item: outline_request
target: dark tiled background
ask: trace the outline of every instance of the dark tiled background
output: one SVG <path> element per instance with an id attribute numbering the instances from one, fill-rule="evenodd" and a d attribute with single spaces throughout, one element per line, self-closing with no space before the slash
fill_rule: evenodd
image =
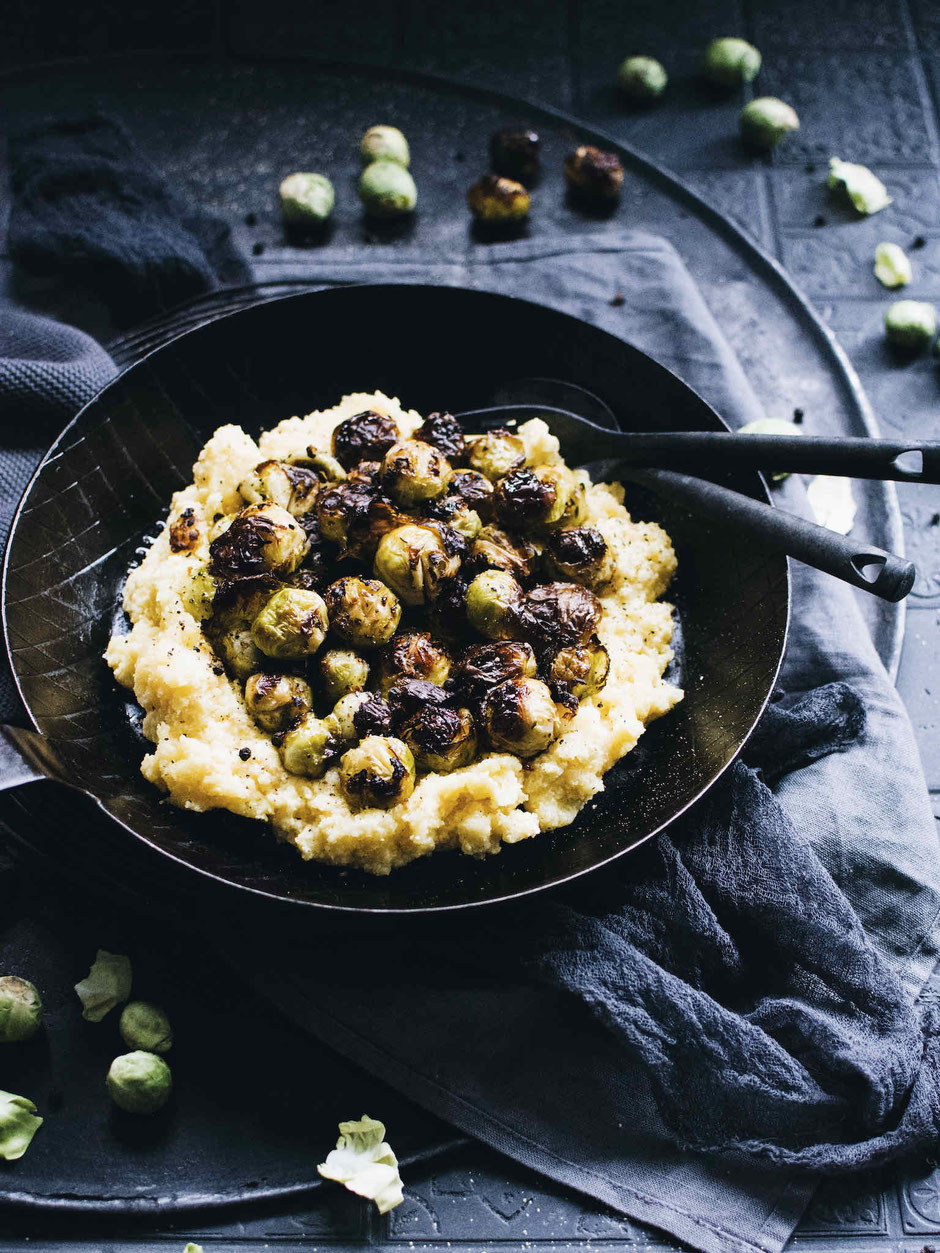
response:
<path id="1" fill-rule="evenodd" d="M 566 109 L 647 152 L 737 221 L 785 265 L 838 336 L 863 380 L 885 433 L 940 437 L 937 365 L 927 357 L 901 367 L 884 349 L 880 321 L 890 299 L 870 274 L 874 244 L 885 238 L 907 245 L 921 235 L 910 295 L 940 301 L 940 6 L 923 0 L 683 0 L 477 0 L 388 0 L 382 5 L 364 0 L 218 0 L 215 5 L 166 0 L 52 5 L 34 0 L 5 0 L 0 25 L 0 69 L 14 69 L 35 61 L 133 50 L 198 51 L 221 60 L 316 56 L 407 66 L 466 79 Z M 261 1246 L 350 1248 L 370 1244 L 419 1249 L 592 1245 L 669 1247 L 654 1233 L 554 1191 L 489 1153 L 472 1146 L 409 1176 L 406 1203 L 384 1220 L 336 1190 L 322 1201 L 222 1224 L 186 1224 L 185 1233 L 218 1250 Z M 824 1186 L 797 1234 L 794 1249 L 916 1251 L 940 1237 L 940 1170 L 921 1167 Z M 905 488 L 900 494 L 909 549 L 920 568 L 898 682 L 916 727 L 929 782 L 940 807 L 940 489 Z M 750 36 L 764 52 L 765 68 L 755 88 L 786 97 L 799 111 L 804 127 L 770 160 L 744 157 L 734 138 L 739 101 L 706 98 L 693 77 L 697 56 L 706 39 L 725 32 Z M 833 211 L 822 186 L 826 159 L 833 154 L 872 165 L 896 198 L 889 212 L 854 222 Z M 666 99 L 655 109 L 630 113 L 610 85 L 617 62 L 631 51 L 648 51 L 664 60 L 673 78 Z M 27 1220 L 0 1225 L 0 1246 L 32 1234 L 39 1248 L 79 1238 L 95 1249 L 177 1245 L 181 1236 L 169 1230 L 152 1240 L 130 1231 L 101 1237 L 77 1228 L 46 1236 Z"/>

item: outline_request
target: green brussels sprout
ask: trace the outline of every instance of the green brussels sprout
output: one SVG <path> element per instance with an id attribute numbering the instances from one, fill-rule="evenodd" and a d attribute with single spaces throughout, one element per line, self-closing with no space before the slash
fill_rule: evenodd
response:
<path id="1" fill-rule="evenodd" d="M 290 774 L 320 779 L 335 759 L 337 744 L 333 728 L 326 720 L 320 719 L 309 713 L 286 731 L 278 747 L 282 764 Z"/>
<path id="2" fill-rule="evenodd" d="M 574 198 L 599 206 L 612 206 L 620 197 L 624 179 L 624 171 L 619 157 L 615 154 L 590 145 L 581 145 L 565 159 L 565 176 L 567 188 Z"/>
<path id="3" fill-rule="evenodd" d="M 477 734 L 472 714 L 465 708 L 453 709 L 442 706 L 429 706 L 411 716 L 401 728 L 401 738 L 411 750 L 417 765 L 421 770 L 448 773 L 470 764 L 477 753 Z"/>
<path id="4" fill-rule="evenodd" d="M 387 809 L 407 800 L 414 790 L 415 776 L 414 760 L 410 749 L 399 738 L 388 736 L 368 736 L 341 757 L 341 783 L 345 796 L 352 806 Z"/>
<path id="5" fill-rule="evenodd" d="M 564 684 L 578 700 L 594 694 L 603 688 L 607 680 L 610 664 L 608 651 L 595 634 L 586 644 L 575 644 L 562 649 L 552 658 L 549 668 L 549 678 L 556 683 Z"/>
<path id="6" fill-rule="evenodd" d="M 907 350 L 922 350 L 937 333 L 937 319 L 935 307 L 931 303 L 908 300 L 902 300 L 893 303 L 886 311 L 884 321 L 886 338 L 893 346 Z"/>
<path id="7" fill-rule="evenodd" d="M 229 674 L 240 681 L 244 681 L 266 664 L 268 660 L 255 644 L 250 624 L 240 624 L 232 623 L 224 626 L 213 624 L 208 634 L 215 653 L 221 661 Z"/>
<path id="8" fill-rule="evenodd" d="M 442 581 L 455 576 L 460 566 L 460 555 L 449 550 L 442 536 L 433 527 L 417 524 L 409 524 L 384 534 L 377 548 L 374 561 L 374 573 L 386 583 L 406 605 L 419 605 L 433 600 Z"/>
<path id="9" fill-rule="evenodd" d="M 524 465 L 526 456 L 524 443 L 521 437 L 502 427 L 490 431 L 472 441 L 469 448 L 468 459 L 471 469 L 481 474 L 494 483 L 513 470 Z"/>
<path id="10" fill-rule="evenodd" d="M 897 289 L 911 282 L 913 275 L 911 262 L 898 244 L 889 242 L 881 242 L 876 247 L 874 257 L 874 273 L 879 282 L 888 289 Z"/>
<path id="11" fill-rule="evenodd" d="M 324 593 L 331 629 L 340 639 L 356 648 L 374 648 L 382 646 L 394 635 L 401 617 L 401 605 L 395 594 L 383 583 L 376 579 L 347 576 L 332 583 Z"/>
<path id="12" fill-rule="evenodd" d="M 467 204 L 474 218 L 478 221 L 492 223 L 509 223 L 523 221 L 530 212 L 531 202 L 529 193 L 521 182 L 495 174 L 486 174 L 467 190 Z"/>
<path id="13" fill-rule="evenodd" d="M 345 419 L 336 426 L 331 437 L 331 449 L 333 455 L 348 471 L 363 462 L 381 461 L 390 447 L 401 439 L 401 434 L 393 418 L 369 409 Z"/>
<path id="14" fill-rule="evenodd" d="M 245 682 L 244 697 L 247 711 L 261 729 L 271 733 L 283 730 L 310 710 L 312 706 L 312 693 L 309 684 L 301 678 L 290 675 L 266 672 L 251 675 Z"/>
<path id="15" fill-rule="evenodd" d="M 203 622 L 209 618 L 213 611 L 213 604 L 216 591 L 216 582 L 206 567 L 202 567 L 194 573 L 181 595 L 181 602 L 184 609 L 198 622 Z"/>
<path id="16" fill-rule="evenodd" d="M 703 65 L 705 76 L 716 85 L 730 88 L 752 82 L 761 68 L 762 58 L 757 48 L 743 39 L 734 37 L 721 37 L 712 40 L 705 50 Z"/>
<path id="17" fill-rule="evenodd" d="M 458 495 L 480 518 L 485 523 L 492 519 L 494 488 L 492 482 L 485 476 L 476 470 L 459 470 L 454 473 L 448 488 L 448 495 Z"/>
<path id="18" fill-rule="evenodd" d="M 507 474 L 496 484 L 494 502 L 497 515 L 504 524 L 520 531 L 542 531 L 577 522 L 583 508 L 583 489 L 571 470 L 562 465 L 541 465 L 533 468 L 523 467 Z"/>
<path id="19" fill-rule="evenodd" d="M 540 165 L 540 137 L 534 130 L 527 128 L 510 128 L 493 133 L 490 142 L 490 152 L 491 166 L 495 173 L 531 186 L 538 176 Z"/>
<path id="20" fill-rule="evenodd" d="M 286 465 L 295 466 L 314 471 L 321 481 L 333 484 L 344 481 L 347 476 L 346 471 L 337 458 L 326 452 L 311 446 L 302 454 L 295 454 L 286 458 Z"/>
<path id="21" fill-rule="evenodd" d="M 592 588 L 598 588 L 610 581 L 614 572 L 614 561 L 608 545 L 599 531 L 589 527 L 562 527 L 548 537 L 542 556 L 543 566 L 551 578 L 558 580 L 568 580 Z"/>
<path id="22" fill-rule="evenodd" d="M 18 1160 L 24 1155 L 43 1120 L 37 1113 L 35 1104 L 27 1098 L 0 1090 L 0 1159 L 8 1161 Z"/>
<path id="23" fill-rule="evenodd" d="M 511 535 L 493 524 L 482 528 L 471 544 L 470 551 L 470 563 L 472 567 L 504 570 L 523 583 L 527 582 L 535 572 L 538 556 L 537 549 L 522 536 Z"/>
<path id="24" fill-rule="evenodd" d="M 361 691 L 348 693 L 338 701 L 326 721 L 337 740 L 348 743 L 373 735 L 390 734 L 392 729 L 392 717 L 390 708 L 382 697 L 372 692 Z"/>
<path id="25" fill-rule="evenodd" d="M 374 125 L 365 132 L 360 142 L 359 151 L 364 165 L 379 161 L 393 162 L 407 169 L 410 163 L 410 151 L 406 138 L 398 128 L 387 125 Z"/>
<path id="26" fill-rule="evenodd" d="M 868 215 L 880 211 L 892 203 L 892 199 L 883 183 L 868 168 L 858 164 L 843 161 L 834 156 L 829 163 L 830 171 L 827 181 L 828 187 L 841 193 L 849 200 L 858 213 Z"/>
<path id="27" fill-rule="evenodd" d="M 510 678 L 535 677 L 537 673 L 537 662 L 531 645 L 522 641 L 495 641 L 471 645 L 465 649 L 453 672 L 453 687 L 460 697 L 476 708 L 491 689 Z"/>
<path id="28" fill-rule="evenodd" d="M 618 84 L 623 92 L 634 101 L 648 102 L 658 99 L 666 88 L 668 81 L 668 75 L 660 62 L 652 57 L 635 55 L 626 58 L 619 67 L 617 75 Z"/>
<path id="29" fill-rule="evenodd" d="M 210 543 L 209 573 L 218 579 L 233 581 L 263 574 L 287 575 L 297 569 L 307 554 L 309 546 L 304 530 L 287 511 L 277 504 L 265 503 L 248 506 L 237 514 L 225 531 Z"/>
<path id="30" fill-rule="evenodd" d="M 324 692 L 328 700 L 333 704 L 346 694 L 364 689 L 368 682 L 370 670 L 368 662 L 354 651 L 345 649 L 329 649 L 319 657 L 318 667 Z"/>
<path id="31" fill-rule="evenodd" d="M 445 494 L 425 507 L 424 514 L 427 518 L 444 524 L 468 541 L 474 539 L 482 528 L 482 521 L 479 515 L 460 493 L 448 490 Z"/>
<path id="32" fill-rule="evenodd" d="M 306 226 L 317 226 L 327 221 L 331 215 L 335 204 L 335 192 L 330 179 L 319 173 L 296 172 L 288 176 L 281 182 L 279 190 L 281 212 L 284 222 L 289 225 Z"/>
<path id="33" fill-rule="evenodd" d="M 42 1022 L 42 1002 L 38 991 L 32 983 L 17 976 L 0 976 L 0 1043 L 13 1043 L 26 1041 L 36 1034 Z"/>
<path id="34" fill-rule="evenodd" d="M 390 160 L 379 160 L 367 166 L 361 174 L 358 185 L 358 195 L 367 214 L 376 218 L 394 218 L 407 215 L 414 211 L 417 201 L 417 189 L 411 174 L 402 166 Z"/>
<path id="35" fill-rule="evenodd" d="M 172 1075 L 167 1063 L 160 1057 L 150 1051 L 137 1050 L 114 1058 L 107 1075 L 107 1087 L 113 1103 L 124 1111 L 137 1114 L 148 1114 L 155 1113 L 166 1105 L 172 1090 Z"/>
<path id="36" fill-rule="evenodd" d="M 272 596 L 253 622 L 252 637 L 255 644 L 266 656 L 282 660 L 299 659 L 312 655 L 320 648 L 326 636 L 328 622 L 326 604 L 317 592 L 298 588 L 283 588 Z"/>
<path id="37" fill-rule="evenodd" d="M 427 632 L 409 632 L 394 637 L 379 654 L 377 668 L 379 690 L 384 693 L 403 679 L 424 680 L 442 687 L 450 675 L 452 659 L 447 649 Z"/>
<path id="38" fill-rule="evenodd" d="M 238 485 L 239 493 L 248 504 L 275 503 L 295 517 L 301 517 L 313 508 L 322 482 L 314 469 L 288 462 L 269 460 L 257 465 L 250 475 Z"/>
<path id="39" fill-rule="evenodd" d="M 405 508 L 415 507 L 438 497 L 444 493 L 452 475 L 451 467 L 445 457 L 432 445 L 416 439 L 409 439 L 395 444 L 386 452 L 382 467 L 382 485 L 397 504 Z"/>
<path id="40" fill-rule="evenodd" d="M 522 602 L 523 594 L 521 586 L 512 575 L 502 570 L 484 570 L 471 581 L 466 594 L 466 606 L 467 618 L 471 626 L 480 633 L 494 640 L 511 638 L 517 633 L 515 611 Z"/>
<path id="41" fill-rule="evenodd" d="M 762 151 L 771 151 L 790 132 L 798 130 L 800 125 L 798 115 L 792 107 L 781 100 L 771 97 L 760 97 L 751 101 L 742 108 L 740 115 L 740 128 L 742 139 L 747 146 Z"/>
<path id="42" fill-rule="evenodd" d="M 532 757 L 544 751 L 560 734 L 560 723 L 554 699 L 548 686 L 539 679 L 525 677 L 507 680 L 491 690 L 484 699 L 482 709 L 483 724 L 494 748 L 526 758 Z"/>
<path id="43" fill-rule="evenodd" d="M 173 1034 L 169 1020 L 163 1010 L 149 1003 L 134 1001 L 127 1004 L 122 1012 L 119 1022 L 119 1031 L 126 1045 L 133 1050 L 140 1050 L 150 1053 L 164 1054 L 172 1048 Z"/>

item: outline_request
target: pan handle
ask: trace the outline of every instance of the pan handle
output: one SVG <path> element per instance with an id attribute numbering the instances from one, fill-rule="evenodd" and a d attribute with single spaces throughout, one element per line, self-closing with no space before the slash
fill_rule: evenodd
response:
<path id="1" fill-rule="evenodd" d="M 0 792 L 27 783 L 51 778 L 62 782 L 66 781 L 50 747 L 49 741 L 37 732 L 14 726 L 0 725 Z"/>

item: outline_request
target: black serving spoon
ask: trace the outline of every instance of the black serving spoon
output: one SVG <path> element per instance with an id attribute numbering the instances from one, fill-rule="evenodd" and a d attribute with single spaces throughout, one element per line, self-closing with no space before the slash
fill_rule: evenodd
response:
<path id="1" fill-rule="evenodd" d="M 535 417 L 544 418 L 559 441 L 569 464 L 614 463 L 610 473 L 654 488 L 696 512 L 751 534 L 792 557 L 893 603 L 909 595 L 917 576 L 914 564 L 873 545 L 864 545 L 821 526 L 720 485 L 673 469 L 662 469 L 663 464 L 698 469 L 715 466 L 815 473 L 836 473 L 859 477 L 900 479 L 916 482 L 940 482 L 940 443 L 908 445 L 864 438 L 832 440 L 805 437 L 746 435 L 719 432 L 629 433 L 601 427 L 568 411 L 549 405 L 507 403 L 456 415 L 469 431 L 511 427 Z"/>

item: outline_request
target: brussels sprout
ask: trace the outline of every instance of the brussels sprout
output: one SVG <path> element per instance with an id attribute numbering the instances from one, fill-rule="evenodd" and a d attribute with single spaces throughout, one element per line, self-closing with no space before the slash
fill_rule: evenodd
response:
<path id="1" fill-rule="evenodd" d="M 705 76 L 716 85 L 729 88 L 751 82 L 760 70 L 762 58 L 757 48 L 743 39 L 732 37 L 721 37 L 711 41 L 704 54 L 703 67 Z"/>
<path id="2" fill-rule="evenodd" d="M 376 218 L 394 218 L 404 216 L 414 211 L 417 201 L 417 189 L 411 174 L 402 166 L 390 160 L 381 160 L 368 165 L 361 174 L 358 185 L 359 197 L 367 214 Z"/>
<path id="3" fill-rule="evenodd" d="M 573 583 L 555 582 L 535 587 L 526 594 L 516 613 L 519 634 L 533 642 L 537 650 L 553 653 L 571 645 L 587 643 L 596 630 L 602 614 L 601 603 L 595 594 L 586 588 Z"/>
<path id="4" fill-rule="evenodd" d="M 374 571 L 398 596 L 407 605 L 418 605 L 433 600 L 442 580 L 454 577 L 460 566 L 460 556 L 449 552 L 440 534 L 429 526 L 410 524 L 388 532 L 381 540 L 375 554 Z"/>
<path id="5" fill-rule="evenodd" d="M 283 588 L 272 596 L 253 622 L 252 637 L 255 644 L 266 656 L 282 660 L 299 659 L 312 655 L 319 649 L 325 639 L 328 626 L 326 605 L 318 592 L 296 588 Z"/>
<path id="6" fill-rule="evenodd" d="M 430 707 L 442 707 L 450 704 L 450 696 L 443 688 L 428 680 L 409 678 L 398 678 L 386 693 L 386 700 L 391 713 L 393 726 L 399 725 L 413 715 Z"/>
<path id="7" fill-rule="evenodd" d="M 173 553 L 195 550 L 200 539 L 200 527 L 193 507 L 187 507 L 168 525 L 169 546 Z"/>
<path id="8" fill-rule="evenodd" d="M 279 189 L 281 213 L 285 224 L 301 226 L 317 226 L 327 221 L 332 213 L 335 201 L 335 193 L 331 180 L 322 174 L 296 172 L 286 177 L 281 183 Z"/>
<path id="9" fill-rule="evenodd" d="M 359 691 L 366 687 L 370 671 L 369 663 L 355 651 L 344 649 L 329 649 L 319 657 L 318 667 L 325 695 L 330 702 L 334 703 L 347 693 Z"/>
<path id="10" fill-rule="evenodd" d="M 466 608 L 468 621 L 475 630 L 492 639 L 508 639 L 517 634 L 515 611 L 522 602 L 523 592 L 520 585 L 512 575 L 502 570 L 484 570 L 471 581 L 466 594 Z"/>
<path id="11" fill-rule="evenodd" d="M 248 504 L 275 503 L 295 517 L 305 514 L 314 507 L 321 481 L 314 469 L 288 462 L 269 460 L 257 465 L 250 475 L 238 485 L 238 492 Z"/>
<path id="12" fill-rule="evenodd" d="M 892 203 L 892 197 L 888 195 L 886 187 L 868 168 L 858 164 L 846 162 L 834 157 L 829 161 L 830 172 L 827 182 L 827 186 L 840 192 L 849 200 L 858 213 L 868 215 L 880 211 Z"/>
<path id="13" fill-rule="evenodd" d="M 496 485 L 494 500 L 497 515 L 504 524 L 523 531 L 537 531 L 548 530 L 577 521 L 582 510 L 583 490 L 571 470 L 562 465 L 543 465 L 532 468 L 523 467 L 507 474 Z"/>
<path id="14" fill-rule="evenodd" d="M 264 607 L 279 583 L 267 578 L 250 578 L 231 585 L 223 584 L 215 597 L 212 615 L 203 625 L 204 631 L 216 654 L 223 663 L 230 675 L 243 681 L 256 671 L 264 669 L 267 659 L 254 642 L 251 631 L 253 620 Z"/>
<path id="15" fill-rule="evenodd" d="M 396 443 L 388 450 L 383 461 L 382 474 L 382 484 L 391 497 L 403 508 L 414 507 L 440 496 L 446 489 L 452 474 L 451 467 L 446 459 L 434 446 L 414 438 Z"/>
<path id="16" fill-rule="evenodd" d="M 494 488 L 490 480 L 476 470 L 460 470 L 454 473 L 448 488 L 448 494 L 458 494 L 484 523 L 492 519 Z"/>
<path id="17" fill-rule="evenodd" d="M 466 540 L 473 540 L 482 528 L 482 522 L 479 515 L 460 494 L 450 490 L 424 508 L 424 515 L 428 518 L 444 524 Z"/>
<path id="18" fill-rule="evenodd" d="M 333 727 L 326 721 L 308 713 L 297 723 L 287 730 L 278 746 L 282 764 L 289 773 L 312 778 L 320 778 L 335 760 L 338 746 Z"/>
<path id="19" fill-rule="evenodd" d="M 488 692 L 508 679 L 534 677 L 538 671 L 534 651 L 528 643 L 520 641 L 495 641 L 472 645 L 464 651 L 454 669 L 452 685 L 457 693 L 475 708 L 485 697 Z"/>
<path id="20" fill-rule="evenodd" d="M 262 672 L 251 675 L 245 682 L 244 697 L 247 711 L 260 728 L 270 733 L 283 730 L 310 710 L 312 706 L 312 694 L 309 684 L 301 678 L 295 676 L 268 672 Z"/>
<path id="21" fill-rule="evenodd" d="M 899 288 L 911 282 L 913 275 L 911 262 L 899 245 L 889 242 L 881 242 L 876 247 L 874 257 L 874 273 L 879 282 L 888 289 Z"/>
<path id="22" fill-rule="evenodd" d="M 365 132 L 360 142 L 359 151 L 364 165 L 379 161 L 387 161 L 395 163 L 407 169 L 410 163 L 410 151 L 406 138 L 398 128 L 388 125 L 374 125 Z"/>
<path id="23" fill-rule="evenodd" d="M 501 427 L 490 431 L 474 440 L 470 444 L 468 458 L 470 467 L 494 483 L 511 471 L 525 464 L 525 446 L 521 437 Z M 458 485 L 457 490 L 464 494 L 462 486 Z"/>
<path id="24" fill-rule="evenodd" d="M 531 186 L 538 176 L 540 165 L 540 139 L 536 131 L 526 128 L 509 128 L 493 133 L 490 142 L 490 156 L 492 169 L 498 175 L 517 180 L 527 186 Z"/>
<path id="25" fill-rule="evenodd" d="M 297 569 L 306 555 L 309 545 L 303 528 L 284 508 L 272 503 L 247 506 L 237 514 L 228 528 L 210 544 L 209 573 L 219 579 L 231 581 L 266 574 L 288 574 Z"/>
<path id="26" fill-rule="evenodd" d="M 35 1104 L 27 1098 L 0 1089 L 0 1159 L 8 1161 L 18 1160 L 24 1155 L 43 1120 L 37 1113 Z"/>
<path id="27" fill-rule="evenodd" d="M 317 501 L 317 521 L 321 534 L 328 540 L 341 546 L 344 556 L 353 556 L 364 559 L 373 555 L 383 535 L 410 520 L 385 497 L 377 485 L 350 474 L 346 481 L 321 491 Z"/>
<path id="28" fill-rule="evenodd" d="M 486 174 L 467 190 L 467 204 L 476 221 L 491 223 L 506 223 L 523 221 L 528 215 L 531 205 L 530 195 L 522 183 L 496 174 Z"/>
<path id="29" fill-rule="evenodd" d="M 792 421 L 770 417 L 765 417 L 757 419 L 738 428 L 737 434 L 774 435 L 780 435 L 799 438 L 804 434 L 802 428 Z M 774 482 L 781 482 L 790 476 L 790 472 L 771 472 L 771 477 Z"/>
<path id="30" fill-rule="evenodd" d="M 326 720 L 337 740 L 347 743 L 373 735 L 386 735 L 392 732 L 392 716 L 390 708 L 382 697 L 370 692 L 360 691 L 348 693 L 339 700 Z"/>
<path id="31" fill-rule="evenodd" d="M 426 680 L 441 687 L 448 679 L 452 664 L 452 659 L 448 650 L 427 632 L 409 632 L 394 637 L 378 655 L 377 666 L 379 691 L 386 692 L 402 679 Z"/>
<path id="32" fill-rule="evenodd" d="M 27 1041 L 38 1031 L 42 1021 L 42 1002 L 38 991 L 32 983 L 17 976 L 0 976 L 0 1043 L 13 1043 Z"/>
<path id="33" fill-rule="evenodd" d="M 593 588 L 601 587 L 612 578 L 614 570 L 613 557 L 607 544 L 600 532 L 591 527 L 564 527 L 548 536 L 543 554 L 543 566 L 550 577 L 560 580 L 569 580 Z"/>
<path id="34" fill-rule="evenodd" d="M 447 773 L 464 767 L 474 760 L 477 749 L 477 736 L 473 717 L 467 709 L 454 709 L 438 706 L 430 706 L 414 714 L 401 729 L 400 736 L 411 750 L 418 767 L 423 770 Z"/>
<path id="35" fill-rule="evenodd" d="M 321 482 L 326 482 L 332 484 L 344 481 L 347 476 L 346 471 L 337 458 L 322 450 L 309 446 L 304 454 L 290 455 L 286 460 L 286 465 L 295 466 L 314 471 Z"/>
<path id="36" fill-rule="evenodd" d="M 936 310 L 931 303 L 909 300 L 896 301 L 887 309 L 884 319 L 886 337 L 890 343 L 899 348 L 918 351 L 924 348 L 936 334 L 937 326 Z"/>
<path id="37" fill-rule="evenodd" d="M 207 634 L 216 655 L 221 661 L 229 675 L 243 682 L 266 664 L 268 660 L 255 644 L 250 623 L 232 623 L 224 625 L 212 621 L 207 630 Z"/>
<path id="38" fill-rule="evenodd" d="M 394 419 L 369 409 L 340 422 L 334 430 L 331 439 L 331 451 L 334 456 L 347 471 L 362 462 L 381 461 L 390 447 L 402 438 Z"/>
<path id="39" fill-rule="evenodd" d="M 401 615 L 401 608 L 398 598 L 385 584 L 375 579 L 347 576 L 336 581 L 327 588 L 324 594 L 329 616 L 330 627 L 339 638 L 357 648 L 374 648 L 385 644 L 395 634 Z"/>
<path id="40" fill-rule="evenodd" d="M 466 459 L 467 445 L 461 425 L 451 414 L 444 412 L 436 412 L 429 415 L 414 434 L 413 438 L 431 445 L 438 449 L 452 466 L 460 463 Z"/>
<path id="41" fill-rule="evenodd" d="M 618 83 L 622 91 L 634 101 L 646 103 L 658 99 L 666 88 L 668 81 L 668 75 L 660 62 L 652 57 L 636 55 L 626 58 L 619 67 L 617 77 Z"/>
<path id="42" fill-rule="evenodd" d="M 545 750 L 557 737 L 560 731 L 559 719 L 551 692 L 546 684 L 538 679 L 526 677 L 506 680 L 488 693 L 483 702 L 482 720 L 493 747 L 526 758 L 535 756 Z"/>
<path id="43" fill-rule="evenodd" d="M 751 101 L 743 107 L 739 115 L 741 136 L 746 146 L 762 151 L 771 151 L 788 133 L 799 129 L 799 117 L 791 106 L 779 99 L 771 97 L 761 97 Z"/>
<path id="44" fill-rule="evenodd" d="M 565 163 L 565 173 L 566 185 L 573 196 L 586 202 L 599 205 L 615 203 L 620 197 L 624 179 L 623 167 L 617 155 L 589 145 L 581 145 L 567 157 Z"/>
<path id="45" fill-rule="evenodd" d="M 382 461 L 360 461 L 349 470 L 347 478 L 351 482 L 363 482 L 378 486 L 381 479 Z"/>
<path id="46" fill-rule="evenodd" d="M 493 524 L 482 528 L 471 544 L 469 558 L 472 567 L 504 570 L 524 584 L 533 576 L 538 558 L 538 553 L 534 546 L 521 536 L 512 536 Z"/>
<path id="47" fill-rule="evenodd" d="M 606 682 L 610 666 L 609 653 L 597 636 L 593 635 L 586 644 L 572 645 L 562 649 L 552 658 L 549 668 L 549 677 L 553 682 L 566 685 L 575 697 L 579 700 L 591 695 L 602 689 Z"/>
<path id="48" fill-rule="evenodd" d="M 427 623 L 436 637 L 448 641 L 458 641 L 470 631 L 466 616 L 466 593 L 473 574 L 463 567 L 453 579 L 443 581 L 440 585 L 435 600 L 426 606 Z"/>
<path id="49" fill-rule="evenodd" d="M 172 1089 L 172 1077 L 168 1065 L 162 1058 L 151 1052 L 137 1050 L 114 1059 L 107 1074 L 107 1087 L 112 1100 L 121 1110 L 137 1114 L 151 1114 L 163 1108 L 169 1099 Z"/>
<path id="50" fill-rule="evenodd" d="M 350 804 L 363 807 L 388 809 L 406 800 L 414 791 L 415 767 L 411 751 L 400 739 L 388 736 L 368 736 L 341 757 L 341 782 L 344 793 Z"/>
<path id="51" fill-rule="evenodd" d="M 123 1040 L 130 1049 L 160 1054 L 168 1052 L 172 1046 L 173 1038 L 172 1028 L 164 1011 L 153 1005 L 145 1002 L 135 1001 L 126 1005 L 119 1020 L 119 1029 Z"/>
<path id="52" fill-rule="evenodd" d="M 216 590 L 216 582 L 206 567 L 202 567 L 194 573 L 181 596 L 181 602 L 184 609 L 198 622 L 203 622 L 211 617 Z"/>

